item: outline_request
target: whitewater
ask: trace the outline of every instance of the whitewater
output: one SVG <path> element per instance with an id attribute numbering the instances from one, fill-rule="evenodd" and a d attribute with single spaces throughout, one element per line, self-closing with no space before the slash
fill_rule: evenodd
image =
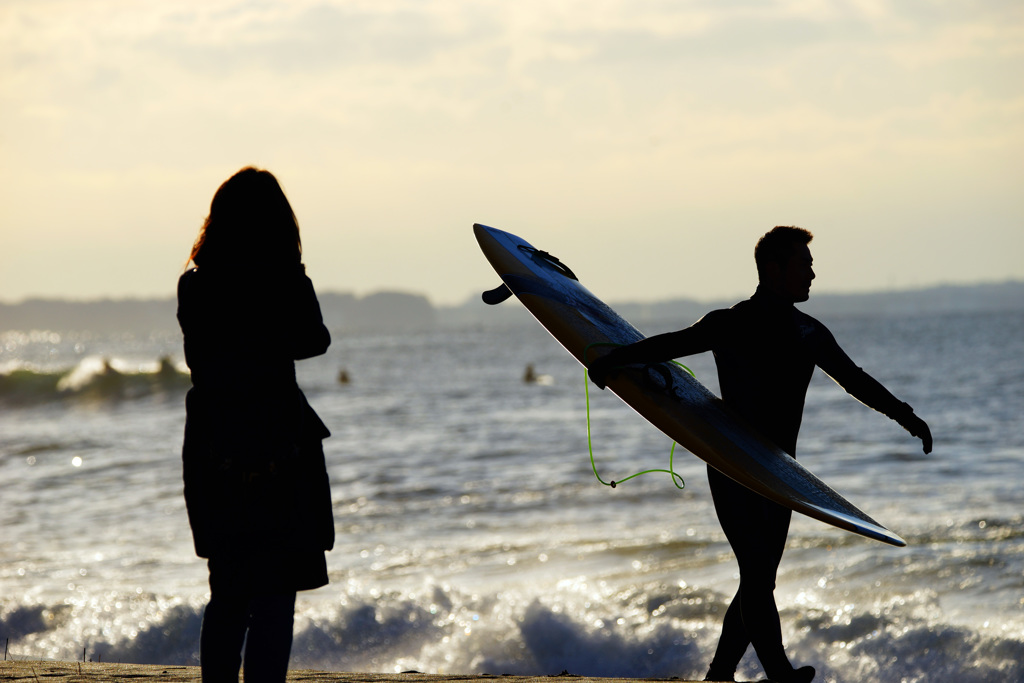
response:
<path id="1" fill-rule="evenodd" d="M 518 674 L 702 678 L 737 581 L 736 566 L 714 514 L 702 462 L 678 448 L 673 465 L 687 483 L 680 492 L 666 474 L 645 475 L 612 489 L 596 480 L 587 450 L 583 371 L 539 326 L 511 324 L 404 332 L 352 333 L 332 328 L 334 343 L 325 356 L 297 363 L 299 383 L 334 435 L 325 442 L 338 540 L 328 559 L 331 584 L 299 595 L 291 666 L 346 671 Z M 929 422 L 936 442 L 931 455 L 894 423 L 858 403 L 817 371 L 810 388 L 797 456 L 801 462 L 867 513 L 909 541 L 906 548 L 889 547 L 795 515 L 776 593 L 791 659 L 818 668 L 820 681 L 1024 681 L 1024 312 L 821 317 L 851 356 Z M 200 621 L 208 593 L 206 564 L 194 555 L 182 494 L 180 452 L 188 377 L 179 334 L 125 335 L 25 331 L 0 334 L 0 633 L 10 657 L 197 665 Z M 605 481 L 668 465 L 670 441 L 610 394 L 590 391 L 595 463 Z M 703 354 L 685 362 L 717 394 L 713 358 Z M 763 676 L 751 652 L 738 672 L 741 680 Z M 687 325 L 684 319 L 641 328 L 651 334 Z M 543 381 L 523 382 L 525 366 L 532 365 Z"/>

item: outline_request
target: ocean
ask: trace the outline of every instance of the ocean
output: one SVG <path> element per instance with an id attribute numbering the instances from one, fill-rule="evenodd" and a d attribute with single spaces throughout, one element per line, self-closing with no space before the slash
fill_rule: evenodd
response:
<path id="1" fill-rule="evenodd" d="M 702 462 L 678 448 L 673 466 L 687 484 L 679 491 L 667 474 L 647 474 L 611 489 L 594 477 L 588 452 L 583 370 L 538 325 L 509 325 L 395 333 L 333 330 L 334 342 L 327 355 L 298 363 L 299 383 L 334 435 L 325 442 L 338 539 L 328 559 L 331 584 L 299 595 L 291 667 L 352 671 L 514 674 L 703 678 L 738 578 L 728 545 L 716 521 Z M 834 317 L 821 316 L 853 359 L 926 418 L 936 439 L 932 455 L 894 423 L 861 405 L 819 372 L 811 383 L 798 452 L 800 462 L 909 543 L 905 549 L 883 545 L 796 515 L 776 591 L 791 659 L 818 668 L 818 682 L 1024 682 L 1024 312 Z M 194 555 L 182 494 L 180 452 L 187 381 L 179 335 L 60 334 L 35 331 L 0 335 L 0 636 L 9 657 L 197 665 L 200 622 L 208 592 L 206 564 Z M 594 460 L 604 481 L 668 465 L 671 441 L 608 393 L 590 389 Z M 713 358 L 703 354 L 685 362 L 717 394 Z M 749 651 L 739 680 L 764 676 Z M 641 327 L 649 334 L 689 324 L 684 320 Z M 539 382 L 522 381 L 527 364 L 542 376 Z"/>

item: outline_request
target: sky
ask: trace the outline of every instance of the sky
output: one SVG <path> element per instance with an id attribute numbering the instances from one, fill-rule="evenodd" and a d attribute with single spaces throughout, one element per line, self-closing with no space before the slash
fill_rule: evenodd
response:
<path id="1" fill-rule="evenodd" d="M 473 222 L 507 230 L 560 257 L 597 296 L 613 302 L 744 297 L 757 285 L 752 256 L 755 239 L 776 224 L 798 225 L 814 232 L 815 291 L 837 293 L 1024 279 L 1024 4 L 1017 0 L 538 0 L 0 0 L 0 302 L 35 297 L 84 299 L 171 296 L 213 194 L 222 181 L 247 164 L 269 169 L 280 179 L 300 221 L 307 270 L 319 290 L 367 294 L 387 290 L 424 294 L 436 305 L 456 305 L 499 283 L 473 239 Z"/>

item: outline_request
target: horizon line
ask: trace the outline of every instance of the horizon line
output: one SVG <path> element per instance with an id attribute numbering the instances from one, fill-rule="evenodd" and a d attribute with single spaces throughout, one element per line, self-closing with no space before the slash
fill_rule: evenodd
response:
<path id="1" fill-rule="evenodd" d="M 823 296 L 868 296 L 884 294 L 924 292 L 929 290 L 950 289 L 965 289 L 985 287 L 1024 285 L 1024 278 L 1009 278 L 1005 279 L 959 283 L 953 282 L 879 289 L 849 290 L 839 290 L 812 292 L 811 299 Z M 88 298 L 79 298 L 71 296 L 29 295 L 15 301 L 0 300 L 0 306 L 17 306 L 32 302 L 55 302 L 80 304 L 103 303 L 152 302 L 174 300 L 176 296 L 172 293 L 165 296 L 125 296 L 105 295 Z M 351 296 L 357 299 L 363 299 L 378 294 L 397 294 L 426 299 L 433 308 L 459 308 L 480 297 L 478 293 L 469 293 L 461 303 L 451 304 L 439 304 L 434 302 L 429 294 L 402 289 L 381 288 L 361 294 L 350 291 L 328 289 L 318 290 L 318 296 L 333 295 Z M 629 304 L 642 305 L 686 300 L 696 303 L 714 303 L 746 296 L 742 293 L 708 298 L 679 295 L 670 295 L 648 299 L 609 299 L 609 303 L 617 305 Z M 486 288 L 481 286 L 481 292 Z"/>

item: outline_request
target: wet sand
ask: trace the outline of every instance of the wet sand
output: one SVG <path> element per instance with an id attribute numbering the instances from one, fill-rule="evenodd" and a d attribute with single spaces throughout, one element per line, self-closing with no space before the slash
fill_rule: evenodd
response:
<path id="1" fill-rule="evenodd" d="M 2 661 L 0 665 L 0 680 L 28 683 L 82 683 L 132 681 L 136 683 L 191 683 L 200 681 L 199 667 L 100 663 L 86 662 L 26 661 Z M 288 673 L 288 682 L 351 683 L 440 683 L 450 681 L 462 681 L 476 683 L 495 681 L 502 683 L 554 683 L 561 681 L 568 683 L 613 683 L 636 680 L 685 682 L 678 679 L 636 679 L 583 677 L 566 673 L 548 676 L 518 676 L 402 673 L 396 674 L 361 673 L 342 673 L 307 670 L 293 670 Z"/>

